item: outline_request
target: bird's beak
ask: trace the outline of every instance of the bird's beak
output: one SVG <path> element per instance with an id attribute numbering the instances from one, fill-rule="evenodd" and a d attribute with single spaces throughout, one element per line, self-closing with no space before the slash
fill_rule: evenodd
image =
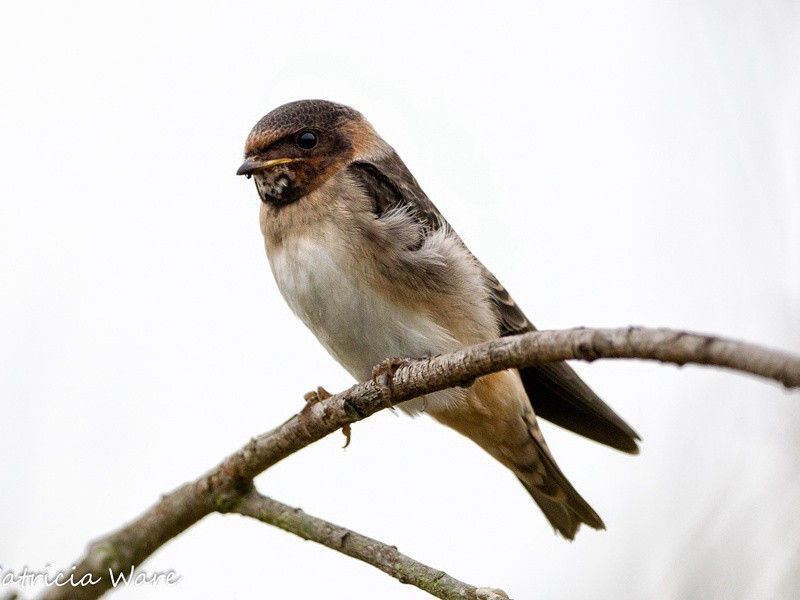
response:
<path id="1" fill-rule="evenodd" d="M 236 173 L 236 175 L 249 175 L 255 172 L 279 165 L 294 162 L 300 159 L 295 158 L 282 158 L 267 160 L 254 156 L 246 159 L 239 168 Z"/>

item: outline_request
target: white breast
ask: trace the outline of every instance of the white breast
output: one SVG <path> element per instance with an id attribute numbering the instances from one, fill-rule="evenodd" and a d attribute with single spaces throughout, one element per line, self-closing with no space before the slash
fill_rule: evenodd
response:
<path id="1" fill-rule="evenodd" d="M 422 357 L 456 349 L 460 346 L 448 332 L 428 317 L 391 302 L 357 279 L 356 275 L 343 270 L 341 257 L 326 243 L 324 247 L 304 237 L 299 237 L 288 242 L 270 255 L 270 263 L 281 293 L 293 311 L 312 331 L 331 354 L 359 381 L 371 377 L 372 367 L 389 357 Z"/>
<path id="2" fill-rule="evenodd" d="M 457 349 L 461 346 L 449 333 L 430 318 L 389 301 L 357 279 L 355 274 L 342 269 L 343 257 L 337 255 L 336 244 L 319 244 L 306 237 L 296 237 L 269 254 L 271 267 L 281 293 L 295 314 L 306 324 L 335 359 L 360 382 L 372 377 L 372 368 L 388 357 L 424 357 Z M 428 398 L 428 402 L 453 402 L 462 396 L 460 390 L 437 393 Z M 403 405 L 410 412 L 417 412 L 425 403 Z"/>

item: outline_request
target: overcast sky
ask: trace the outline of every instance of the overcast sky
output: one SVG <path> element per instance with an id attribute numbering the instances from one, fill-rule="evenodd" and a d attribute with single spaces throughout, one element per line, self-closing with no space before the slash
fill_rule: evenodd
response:
<path id="1" fill-rule="evenodd" d="M 234 176 L 248 131 L 263 114 L 290 99 L 325 98 L 355 106 L 396 150 L 469 247 L 502 281 L 538 327 L 649 325 L 718 333 L 800 353 L 800 4 L 787 1 L 662 0 L 649 2 L 381 3 L 370 2 L 108 3 L 12 3 L 0 19 L 0 458 L 0 569 L 69 569 L 89 541 L 119 526 L 256 435 L 301 409 L 303 393 L 319 385 L 338 392 L 353 382 L 284 305 L 270 274 L 258 225 L 258 198 L 252 182 Z M 573 544 L 559 539 L 514 476 L 469 441 L 425 418 L 413 420 L 387 411 L 354 426 L 349 449 L 337 433 L 275 466 L 256 481 L 263 493 L 386 542 L 469 583 L 504 588 L 513 598 L 793 598 L 800 595 L 800 396 L 767 382 L 709 369 L 602 360 L 575 368 L 644 438 L 640 457 L 623 455 L 548 425 L 544 433 L 568 478 L 605 520 L 607 532 L 582 530 Z M 212 515 L 160 550 L 141 567 L 148 571 L 173 569 L 184 578 L 177 586 L 116 590 L 121 598 L 277 598 L 408 599 L 428 597 L 363 564 L 243 517 Z"/>

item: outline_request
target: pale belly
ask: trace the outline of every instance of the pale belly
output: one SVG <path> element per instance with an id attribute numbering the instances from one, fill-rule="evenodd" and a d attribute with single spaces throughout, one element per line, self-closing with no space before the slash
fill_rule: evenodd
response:
<path id="1" fill-rule="evenodd" d="M 456 350 L 462 345 L 430 315 L 423 314 L 388 299 L 343 269 L 341 257 L 305 238 L 297 238 L 270 253 L 269 260 L 279 289 L 292 310 L 306 325 L 337 361 L 359 381 L 371 379 L 373 367 L 389 357 L 418 358 Z M 438 404 L 451 405 L 463 397 L 463 390 L 450 390 L 429 396 L 425 402 L 416 402 L 403 407 L 410 412 L 416 412 L 424 406 L 433 407 Z"/>

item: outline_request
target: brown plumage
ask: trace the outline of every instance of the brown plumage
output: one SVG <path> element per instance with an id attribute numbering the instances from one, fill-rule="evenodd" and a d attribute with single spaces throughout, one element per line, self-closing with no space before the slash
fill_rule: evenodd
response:
<path id="1" fill-rule="evenodd" d="M 281 292 L 290 306 L 335 358 L 358 380 L 369 379 L 373 367 L 388 357 L 420 357 L 441 353 L 502 336 L 535 329 L 494 276 L 473 256 L 426 195 L 396 153 L 356 110 L 331 102 L 312 100 L 289 103 L 272 111 L 254 127 L 246 142 L 245 161 L 237 173 L 254 177 L 261 200 L 261 225 L 270 264 Z M 536 421 L 536 414 L 592 439 L 627 452 L 638 452 L 636 433 L 590 390 L 565 362 L 542 367 L 501 372 L 478 379 L 469 389 L 449 389 L 400 406 L 412 415 L 423 411 L 476 442 L 518 477 L 557 531 L 571 540 L 582 522 L 596 529 L 605 528 L 601 519 L 574 489 L 554 461 Z"/>

